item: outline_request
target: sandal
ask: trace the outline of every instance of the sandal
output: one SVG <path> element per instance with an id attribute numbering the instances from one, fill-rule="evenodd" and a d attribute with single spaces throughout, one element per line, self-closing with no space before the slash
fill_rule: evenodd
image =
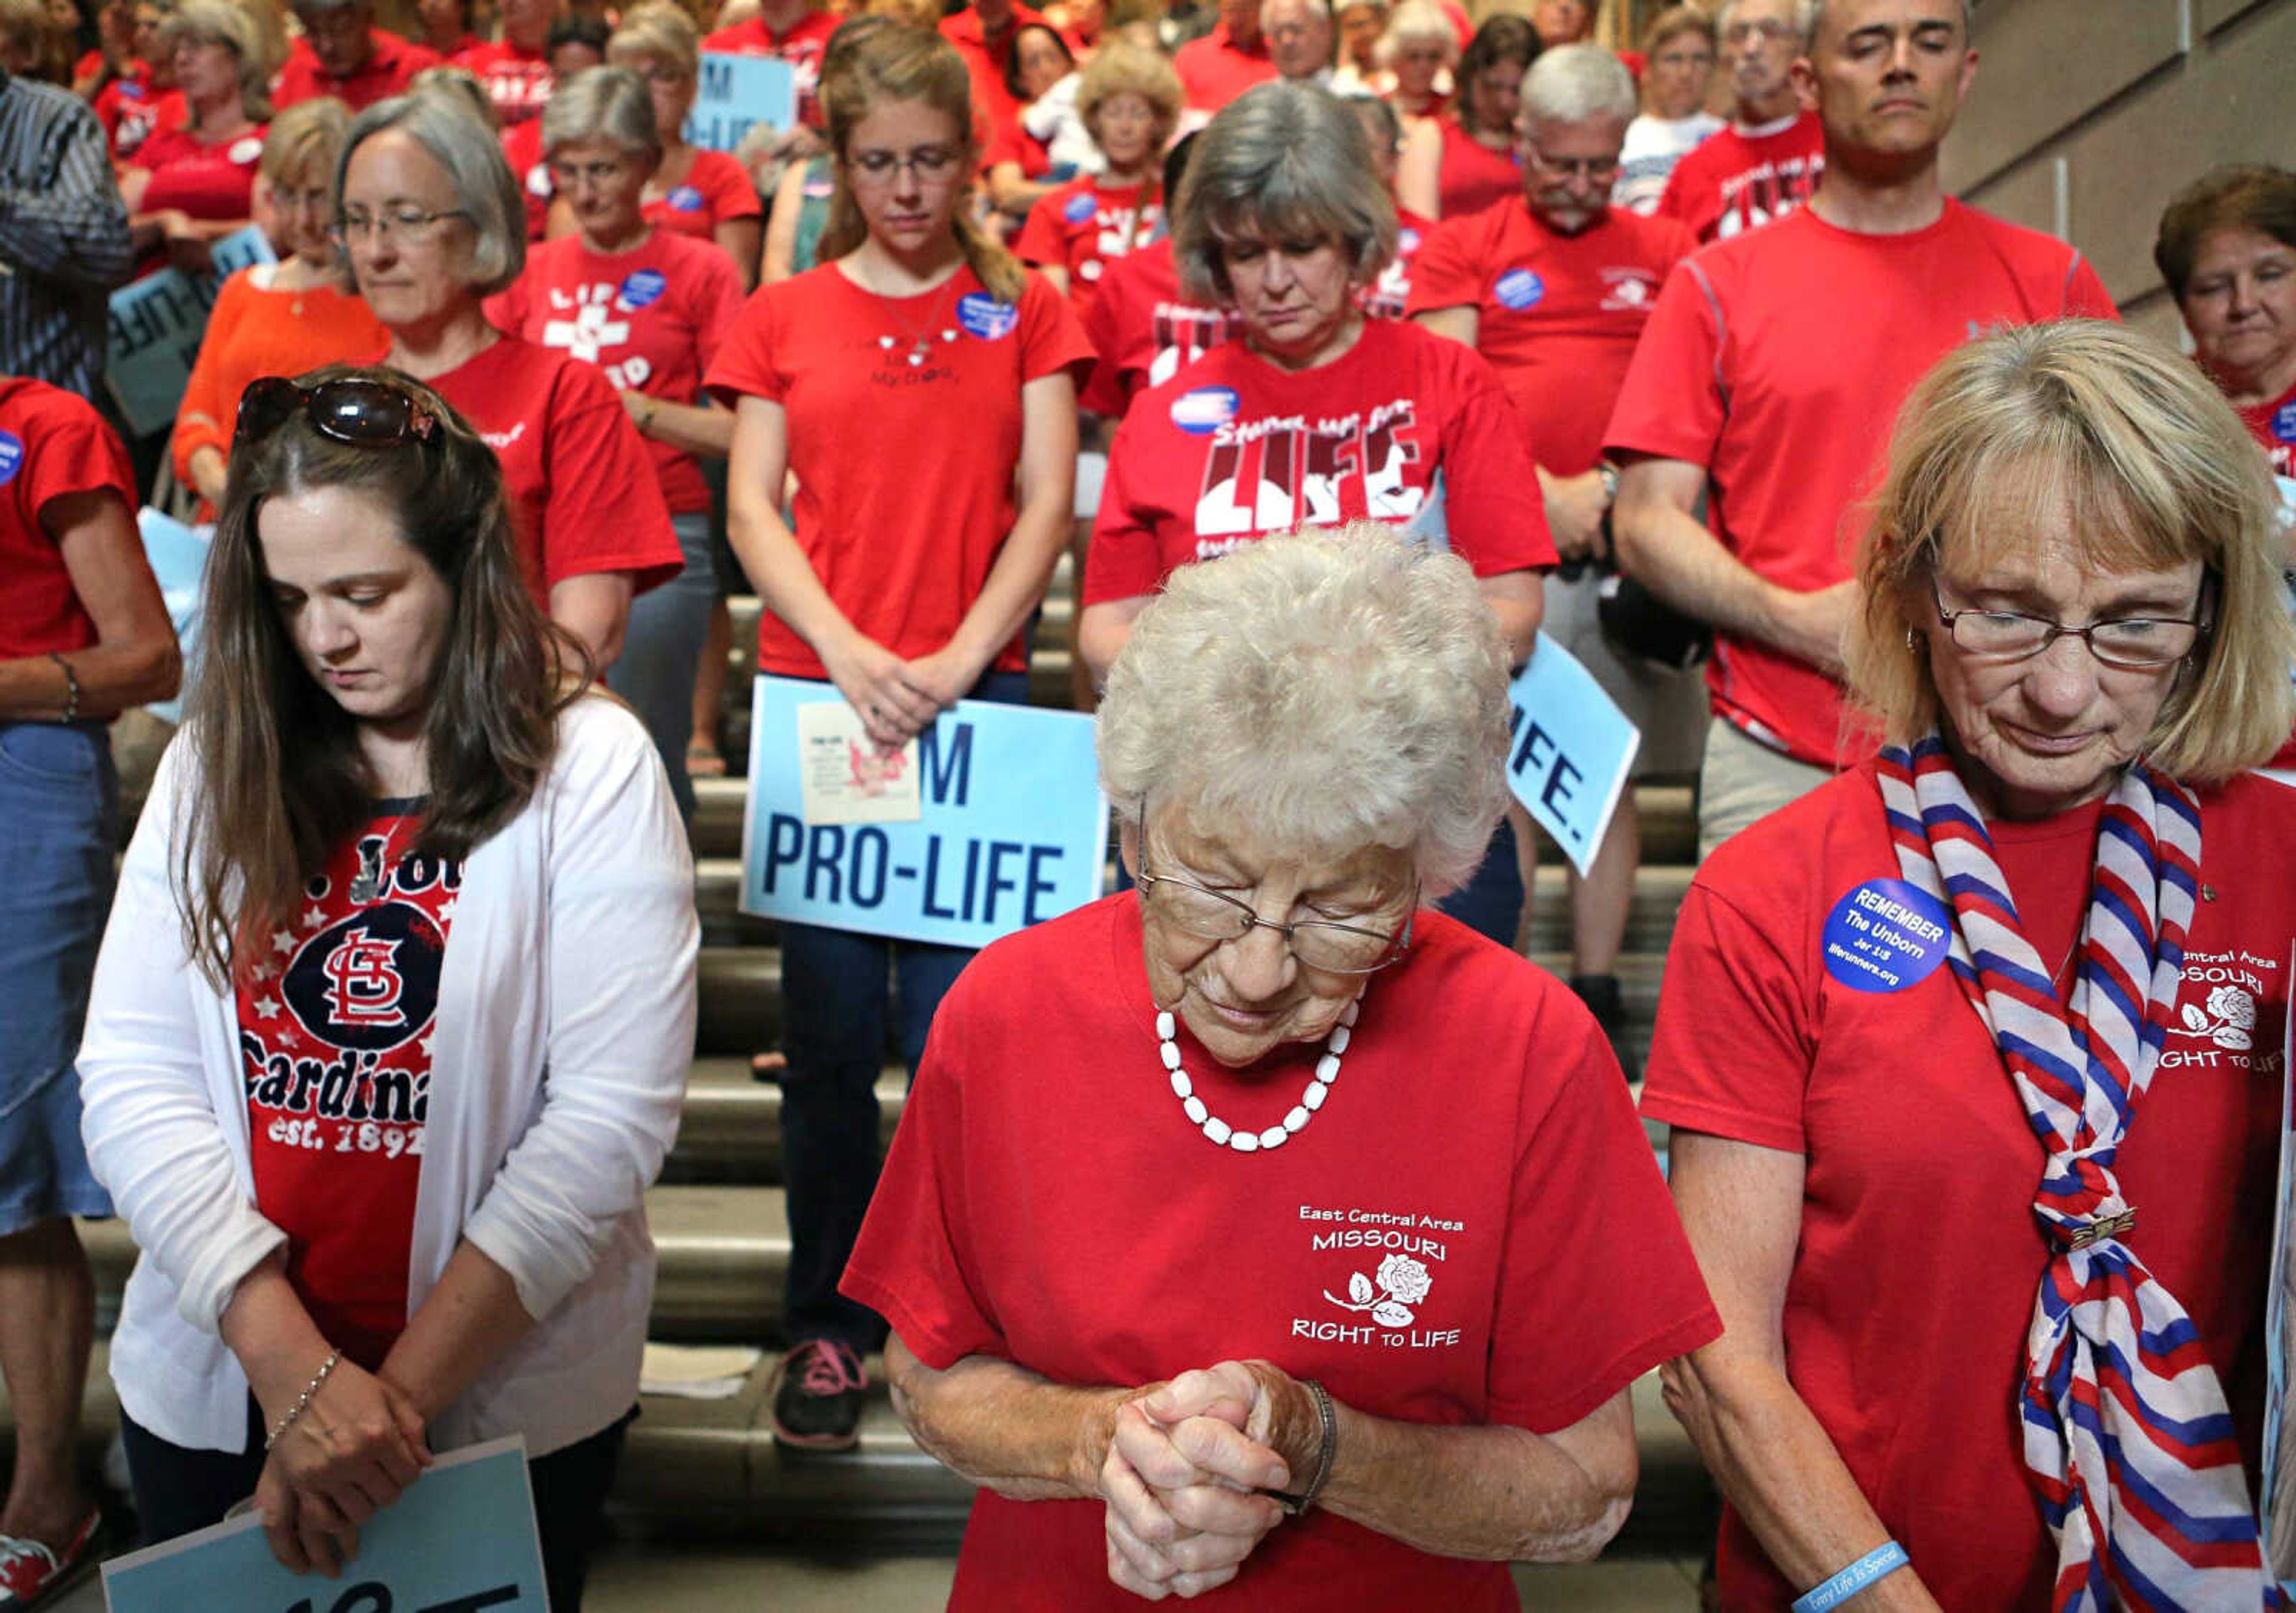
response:
<path id="1" fill-rule="evenodd" d="M 706 738 L 697 737 L 690 741 L 685 755 L 688 777 L 723 777 L 727 771 L 726 759 L 717 746 Z"/>

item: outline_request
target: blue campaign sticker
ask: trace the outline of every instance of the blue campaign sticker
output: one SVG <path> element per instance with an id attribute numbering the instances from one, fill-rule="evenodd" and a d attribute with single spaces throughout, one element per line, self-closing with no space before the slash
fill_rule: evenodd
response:
<path id="1" fill-rule="evenodd" d="M 1225 387 L 1207 387 L 1192 389 L 1173 401 L 1168 410 L 1173 425 L 1191 435 L 1208 435 L 1234 417 L 1240 407 L 1240 396 L 1234 389 Z"/>
<path id="2" fill-rule="evenodd" d="M 1016 305 L 1003 303 L 986 292 L 972 292 L 960 299 L 956 307 L 959 324 L 972 336 L 984 340 L 998 340 L 1009 335 L 1017 324 L 1018 312 Z"/>
<path id="3" fill-rule="evenodd" d="M 2296 401 L 2280 405 L 2272 418 L 2271 429 L 2276 438 L 2284 443 L 2296 443 Z"/>
<path id="4" fill-rule="evenodd" d="M 1095 197 L 1089 192 L 1080 192 L 1069 200 L 1062 209 L 1063 217 L 1070 224 L 1084 224 L 1093 219 L 1097 210 L 1097 204 Z"/>
<path id="5" fill-rule="evenodd" d="M 618 294 L 618 301 L 624 309 L 634 310 L 644 308 L 659 299 L 668 289 L 666 276 L 656 269 L 641 268 L 632 272 L 622 283 Z"/>
<path id="6" fill-rule="evenodd" d="M 1508 309 L 1521 311 L 1531 307 L 1543 299 L 1545 289 L 1541 277 L 1530 269 L 1519 267 L 1504 274 L 1496 282 L 1494 293 L 1497 300 Z"/>
<path id="7" fill-rule="evenodd" d="M 701 210 L 706 200 L 697 188 L 690 184 L 681 184 L 671 190 L 666 198 L 667 205 L 675 211 L 692 212 Z"/>
<path id="8" fill-rule="evenodd" d="M 0 430 L 0 486 L 4 486 L 12 481 L 19 471 L 24 456 L 23 446 L 20 438 L 10 432 Z"/>
<path id="9" fill-rule="evenodd" d="M 1931 975 L 1949 953 L 1953 931 L 1953 918 L 1941 900 L 1902 880 L 1868 880 L 1850 890 L 1833 906 L 1822 932 L 1822 946 L 1826 970 L 1839 982 L 1859 991 L 1888 995 L 1911 988 Z"/>
<path id="10" fill-rule="evenodd" d="M 1398 254 L 1406 256 L 1414 251 L 1421 246 L 1423 238 L 1421 232 L 1410 226 L 1404 226 L 1398 230 L 1397 244 Z"/>

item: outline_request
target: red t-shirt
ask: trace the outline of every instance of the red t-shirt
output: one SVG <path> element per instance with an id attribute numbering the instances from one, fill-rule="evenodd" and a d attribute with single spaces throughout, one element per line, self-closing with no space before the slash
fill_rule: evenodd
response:
<path id="1" fill-rule="evenodd" d="M 1213 1147 L 1182 1111 L 1159 1061 L 1137 897 L 1125 893 L 1025 930 L 986 948 L 941 1003 L 898 1134 L 841 1284 L 936 1370 L 973 1355 L 1006 1358 L 1062 1384 L 1137 1386 L 1228 1359 L 1266 1358 L 1372 1415 L 1439 1426 L 1511 1425 L 1549 1434 L 1584 1420 L 1652 1366 L 1713 1339 L 1720 1330 L 1613 1060 L 1592 1019 L 1554 978 L 1431 910 L 1418 913 L 1412 956 L 1372 979 L 1329 1101 L 1281 1149 L 1245 1157 Z M 1232 1583 L 1193 1605 L 1258 1610 L 1513 1609 L 1517 1601 L 1505 1565 L 1432 1557 L 1318 1509 L 1267 1535 Z M 1108 1582 L 1102 1502 L 1006 1500 L 981 1490 L 966 1530 L 950 1607 L 1011 1613 L 1136 1609 L 1138 1600 Z M 1287 1045 L 1241 1075 L 1213 1061 L 1181 1027 L 1175 1043 L 1210 1110 L 1238 1126 L 1275 1126 L 1304 1092 L 1323 1044 Z M 1367 1302 L 1380 1290 L 1408 1320 L 1372 1314 Z"/>
<path id="2" fill-rule="evenodd" d="M 1905 235 L 1859 234 L 1837 228 L 1802 208 L 1772 226 L 1698 250 L 1669 274 L 1636 351 L 1603 439 L 1609 449 L 1679 460 L 1707 468 L 1711 488 L 1707 523 L 1740 561 L 1769 582 L 1801 592 L 1846 580 L 1857 534 L 1857 501 L 1873 489 L 1897 411 L 1914 385 L 1942 355 L 1988 329 L 2082 315 L 2114 318 L 2112 301 L 2080 253 L 2054 238 L 2009 225 L 1948 198 L 1937 223 Z M 1816 766 L 1835 766 L 1843 727 L 1841 690 L 1824 674 L 1759 642 L 1723 634 L 1707 673 L 1717 712 L 1753 735 Z"/>
<path id="3" fill-rule="evenodd" d="M 1930 1590 L 1947 1609 L 2047 1609 L 2055 1557 L 2023 1465 L 2015 1398 L 2046 1248 L 2031 1208 L 2046 1158 L 1990 1039 L 1947 966 L 1893 992 L 1857 988 L 1830 973 L 1824 951 L 1829 915 L 1863 881 L 1900 877 L 1870 764 L 1800 799 L 1723 845 L 1700 869 L 1676 924 L 1641 1106 L 1645 1118 L 1803 1157 L 1807 1169 L 1800 1232 L 1781 1318 L 1793 1385 Z M 2140 1216 L 2129 1246 L 2188 1311 L 2234 1406 L 2251 1480 L 2259 1453 L 2265 1358 L 2262 1322 L 2279 1144 L 2287 965 L 2296 926 L 2296 880 L 2284 851 L 2296 794 L 2246 776 L 2202 796 L 2203 892 L 2186 944 L 2184 982 L 2158 1071 L 2118 1154 L 2118 1178 Z M 1990 826 L 2013 897 L 2046 966 L 2070 949 L 2087 899 L 2100 806 L 2038 823 Z M 1735 1512 L 1726 1512 L 1719 1568 L 1724 1608 L 1772 1610 L 1792 1598 Z M 2224 1047 L 2213 1033 L 2234 1022 L 2248 1028 L 2254 1052 Z"/>
<path id="4" fill-rule="evenodd" d="M 1414 273 L 1421 251 L 1438 226 L 1435 222 L 1406 210 L 1397 209 L 1398 232 L 1395 255 L 1374 282 L 1357 292 L 1357 305 L 1374 317 L 1398 318 L 1405 316 L 1412 299 Z"/>
<path id="5" fill-rule="evenodd" d="M 124 163 L 135 156 L 150 135 L 160 130 L 180 127 L 186 118 L 186 105 L 180 91 L 154 92 L 140 66 L 136 76 L 116 78 L 98 93 L 93 106 L 105 130 L 113 160 Z"/>
<path id="6" fill-rule="evenodd" d="M 1725 238 L 1784 217 L 1808 201 L 1824 167 L 1823 126 L 1816 111 L 1806 111 L 1751 135 L 1730 126 L 1716 133 L 1684 156 L 1670 173 L 1657 213 L 1682 222 L 1702 243 Z"/>
<path id="7" fill-rule="evenodd" d="M 561 237 L 531 249 L 521 280 L 486 304 L 488 317 L 498 329 L 600 367 L 610 386 L 687 405 L 703 401 L 701 384 L 707 355 L 714 354 L 742 308 L 739 275 L 727 254 L 711 243 L 656 229 L 635 250 L 606 257 L 588 250 L 578 234 Z M 667 443 L 644 438 L 671 512 L 707 512 L 710 494 L 692 455 Z"/>
<path id="8" fill-rule="evenodd" d="M 758 217 L 764 210 L 753 184 L 737 159 L 727 153 L 698 149 L 685 180 L 644 205 L 644 217 L 655 226 L 714 243 L 716 225 L 733 219 Z"/>
<path id="9" fill-rule="evenodd" d="M 745 394 L 775 401 L 785 411 L 788 465 L 796 473 L 795 535 L 829 595 L 857 629 L 906 659 L 943 649 L 979 594 L 1015 520 L 1014 477 L 1022 445 L 1022 387 L 1081 364 L 1091 351 L 1063 299 L 1033 274 L 1017 307 L 995 300 L 968 266 L 923 296 L 889 299 L 860 288 L 832 262 L 759 290 L 747 303 L 706 375 L 709 388 L 733 406 Z M 760 668 L 782 675 L 824 678 L 819 657 L 769 611 L 760 621 Z M 1017 635 L 995 660 L 997 670 L 1026 667 L 1024 635 Z M 922 343 L 923 363 L 908 362 Z"/>
<path id="10" fill-rule="evenodd" d="M 1014 4 L 997 48 L 992 51 L 977 12 L 969 4 L 941 19 L 938 29 L 964 61 L 970 74 L 976 119 L 984 119 L 990 135 L 980 147 L 984 152 L 1002 150 L 1008 133 L 1017 123 L 1022 103 L 1014 97 L 1004 76 L 1011 44 L 1021 26 L 1046 23 L 1043 14 L 1025 4 Z"/>
<path id="11" fill-rule="evenodd" d="M 817 99 L 822 55 L 841 18 L 830 11 L 808 11 L 777 37 L 759 17 L 708 35 L 701 46 L 706 53 L 775 57 L 791 64 L 800 121 L 810 127 L 823 127 L 823 118 Z"/>
<path id="12" fill-rule="evenodd" d="M 462 865 L 415 852 L 420 802 L 381 801 L 369 824 L 333 852 L 291 928 L 277 931 L 253 978 L 237 986 L 236 1006 L 248 1104 L 248 1131 L 257 1209 L 288 1235 L 287 1275 L 322 1332 L 363 1369 L 376 1370 L 406 1325 L 414 1221 L 424 1146 L 441 968 L 462 878 Z"/>
<path id="13" fill-rule="evenodd" d="M 81 650 L 97 642 L 94 625 L 78 598 L 56 539 L 42 521 L 42 512 L 53 500 L 100 488 L 115 492 L 129 512 L 137 506 L 131 465 L 115 431 L 85 398 L 38 380 L 0 376 L 0 661 Z"/>
<path id="14" fill-rule="evenodd" d="M 1369 518 L 1401 528 L 1420 513 L 1437 473 L 1442 472 L 1451 546 L 1480 577 L 1557 563 L 1534 467 L 1525 449 L 1521 424 L 1488 364 L 1470 349 L 1406 322 L 1366 320 L 1355 344 L 1332 363 L 1287 373 L 1232 340 L 1134 400 L 1114 439 L 1080 596 L 1086 604 L 1149 594 L 1177 567 L 1224 554 L 1269 534 Z"/>
<path id="15" fill-rule="evenodd" d="M 569 577 L 599 572 L 632 572 L 635 591 L 642 592 L 679 574 L 684 560 L 645 448 L 617 394 L 597 367 L 512 334 L 429 383 L 469 421 L 495 451 L 501 463 L 525 577 L 537 602 L 546 607 L 552 586 Z"/>
<path id="16" fill-rule="evenodd" d="M 1086 332 L 1095 351 L 1096 364 L 1078 401 L 1086 411 L 1119 419 L 1141 389 L 1167 381 L 1205 352 L 1243 332 L 1241 317 L 1232 310 L 1187 302 L 1180 292 L 1171 240 L 1167 237 L 1143 247 L 1108 266 L 1086 320 Z"/>
<path id="17" fill-rule="evenodd" d="M 1097 177 L 1085 176 L 1054 189 L 1034 204 L 1015 243 L 1015 251 L 1027 264 L 1061 266 L 1068 272 L 1068 299 L 1079 316 L 1088 318 L 1105 266 L 1162 236 L 1165 214 L 1160 201 L 1160 186 L 1154 182 L 1107 189 Z"/>
<path id="18" fill-rule="evenodd" d="M 555 85 L 545 51 L 528 51 L 507 40 L 483 44 L 455 56 L 451 64 L 472 72 L 484 86 L 495 109 L 498 126 L 505 130 L 513 125 L 539 116 Z"/>
<path id="19" fill-rule="evenodd" d="M 251 215 L 252 191 L 268 126 L 261 126 L 215 144 L 203 142 L 182 127 L 154 131 L 144 141 L 133 164 L 152 173 L 137 210 L 146 212 L 177 209 L 193 219 L 205 221 L 245 218 Z"/>
<path id="20" fill-rule="evenodd" d="M 1448 218 L 1481 210 L 1522 194 L 1522 176 L 1511 150 L 1493 150 L 1467 134 L 1451 117 L 1436 119 L 1442 143 L 1439 175 L 1439 205 L 1441 217 Z"/>
<path id="21" fill-rule="evenodd" d="M 507 163 L 519 180 L 525 217 L 527 237 L 531 246 L 545 239 L 549 208 L 555 192 L 543 152 L 541 124 L 537 117 L 502 128 L 498 136 Z"/>
<path id="22" fill-rule="evenodd" d="M 2243 407 L 2238 411 L 2259 444 L 2264 448 L 2275 475 L 2296 479 L 2296 386 L 2292 386 L 2278 398 L 2267 403 Z"/>
<path id="23" fill-rule="evenodd" d="M 365 63 L 347 78 L 337 78 L 326 70 L 306 39 L 295 40 L 275 84 L 273 101 L 279 110 L 317 96 L 332 96 L 345 102 L 355 112 L 385 98 L 406 93 L 416 74 L 442 61 L 436 53 L 381 29 L 369 29 L 373 53 Z"/>
<path id="24" fill-rule="evenodd" d="M 1237 46 L 1225 21 L 1217 24 L 1210 33 L 1182 45 L 1174 55 L 1174 66 L 1183 84 L 1187 107 L 1206 112 L 1216 112 L 1257 84 L 1272 80 L 1279 76 L 1263 38 L 1249 50 Z"/>
<path id="25" fill-rule="evenodd" d="M 1479 317 L 1477 348 L 1492 363 L 1523 419 L 1534 459 L 1556 475 L 1576 476 L 1593 467 L 1602 455 L 1603 430 L 1642 331 L 1672 266 L 1693 249 L 1687 232 L 1672 220 L 1644 218 L 1615 207 L 1578 234 L 1565 236 L 1549 227 L 1519 198 L 1439 226 L 1419 259 L 1409 309 L 1414 314 L 1453 307 L 1473 307 Z"/>

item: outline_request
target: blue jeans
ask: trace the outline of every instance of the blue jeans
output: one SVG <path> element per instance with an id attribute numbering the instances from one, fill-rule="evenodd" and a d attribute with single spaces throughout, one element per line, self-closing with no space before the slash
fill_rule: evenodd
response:
<path id="1" fill-rule="evenodd" d="M 66 1216 L 110 1216 L 111 1202 L 89 1169 L 81 1137 L 81 1107 L 74 1062 L 86 1014 L 93 970 L 110 905 L 118 836 L 118 787 L 104 725 L 0 722 L 0 1237 L 23 1231 L 41 1221 Z"/>
<path id="2" fill-rule="evenodd" d="M 791 1341 L 830 1338 L 865 1354 L 882 1347 L 888 1326 L 876 1313 L 836 1291 L 878 1180 L 882 1115 L 875 1091 L 891 1031 L 898 1030 L 899 1053 L 913 1077 L 939 1003 L 973 954 L 973 949 L 889 939 L 852 931 L 786 922 L 780 926 L 785 1069 L 781 1076 L 784 1177 L 792 1253 L 784 1291 L 784 1329 Z M 991 671 L 970 692 L 970 698 L 1019 705 L 1027 702 L 1026 674 Z"/>
<path id="3" fill-rule="evenodd" d="M 1511 950 L 1514 946 L 1526 897 L 1518 864 L 1515 836 L 1508 817 L 1501 815 L 1482 860 L 1466 884 L 1438 903 L 1439 910 Z"/>
<path id="4" fill-rule="evenodd" d="M 632 601 L 622 654 L 607 674 L 607 686 L 631 704 L 658 748 L 682 815 L 690 825 L 696 802 L 686 768 L 685 752 L 692 736 L 693 692 L 717 586 L 709 547 L 709 515 L 698 512 L 673 515 L 672 521 L 685 561 L 681 574 Z"/>

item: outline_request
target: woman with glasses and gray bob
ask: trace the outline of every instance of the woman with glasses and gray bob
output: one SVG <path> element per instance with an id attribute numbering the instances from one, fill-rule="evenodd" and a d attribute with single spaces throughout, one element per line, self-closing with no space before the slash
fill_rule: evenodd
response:
<path id="1" fill-rule="evenodd" d="M 516 1432 L 526 1439 L 551 1606 L 579 1607 L 584 1566 L 635 1401 L 654 1266 L 643 1198 L 675 1134 L 693 1023 L 697 930 L 686 840 L 652 744 L 621 703 L 593 693 L 583 647 L 545 619 L 522 579 L 496 454 L 433 390 L 386 372 L 330 367 L 299 381 L 258 379 L 244 391 L 201 606 L 207 647 L 125 865 L 100 958 L 80 1063 L 87 1150 L 140 1249 L 110 1353 L 139 1518 L 153 1541 L 212 1524 L 251 1492 L 283 1564 L 333 1573 L 356 1553 L 359 1527 L 417 1477 L 432 1453 Z"/>
<path id="2" fill-rule="evenodd" d="M 523 198 L 495 135 L 459 94 L 438 87 L 377 102 L 351 122 L 337 175 L 338 227 L 349 281 L 390 334 L 387 350 L 368 356 L 435 388 L 500 455 L 522 576 L 546 615 L 582 640 L 601 673 L 619 657 L 633 596 L 679 575 L 685 561 L 655 471 L 623 400 L 599 366 L 574 356 L 656 287 L 641 279 L 618 285 L 596 315 L 562 321 L 559 346 L 532 342 L 489 323 L 483 300 L 516 282 L 527 259 Z"/>
<path id="3" fill-rule="evenodd" d="M 1628 1386 L 1639 1372 L 1713 1338 L 1718 1328 L 1603 1035 L 1562 984 L 1426 905 L 1474 868 L 1499 812 L 1509 709 L 1501 635 L 1466 564 L 1365 525 L 1272 537 L 1212 565 L 1181 568 L 1139 618 L 1099 708 L 1101 773 L 1138 887 L 988 947 L 947 996 L 844 1286 L 893 1322 L 886 1359 L 897 1405 L 923 1447 L 980 1486 L 951 1602 L 957 1609 L 1121 1609 L 1170 1593 L 1256 1609 L 1513 1609 L 1507 1560 L 1591 1558 L 1623 1521 L 1637 1475 Z"/>
<path id="4" fill-rule="evenodd" d="M 1997 335 L 1956 349 L 1922 382 L 1902 413 L 1857 570 L 1864 598 L 1846 646 L 1851 689 L 1879 728 L 1879 755 L 1731 841 L 1702 867 L 1676 925 L 1642 1109 L 1673 1126 L 1670 1184 L 1728 1331 L 1669 1371 L 1667 1390 L 1726 1496 L 1718 1580 L 1726 1609 L 1826 1606 L 1860 1588 L 1875 1609 L 2267 1606 L 2249 1484 L 2259 1453 L 2267 1290 L 2296 879 L 2285 854 L 2296 794 L 2250 774 L 2289 733 L 2291 629 L 2281 599 L 2274 489 L 2237 416 L 2197 367 L 2120 325 L 2078 320 Z"/>

